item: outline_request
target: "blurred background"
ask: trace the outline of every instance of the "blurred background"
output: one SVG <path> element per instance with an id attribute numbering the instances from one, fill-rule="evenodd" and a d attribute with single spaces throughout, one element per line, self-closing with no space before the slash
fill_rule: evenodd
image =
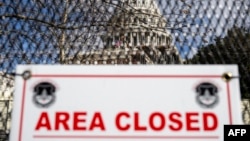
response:
<path id="1" fill-rule="evenodd" d="M 14 85 L 15 69 L 17 64 L 68 64 L 91 65 L 105 64 L 112 65 L 149 65 L 160 64 L 164 65 L 175 64 L 181 65 L 198 64 L 238 64 L 240 75 L 239 77 L 242 101 L 242 117 L 245 124 L 250 124 L 250 56 L 250 14 L 250 0 L 0 0 L 0 141 L 8 141 L 8 137 L 10 130 Z"/>

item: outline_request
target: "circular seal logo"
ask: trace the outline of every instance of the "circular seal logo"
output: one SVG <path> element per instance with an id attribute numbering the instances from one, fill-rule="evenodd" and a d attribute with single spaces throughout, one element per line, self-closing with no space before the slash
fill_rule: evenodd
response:
<path id="1" fill-rule="evenodd" d="M 207 108 L 211 108 L 215 106 L 218 102 L 219 101 L 218 92 L 218 88 L 213 84 L 209 82 L 204 82 L 200 84 L 196 87 L 196 94 L 197 92 L 196 98 L 197 102 L 202 106 Z"/>
<path id="2" fill-rule="evenodd" d="M 34 87 L 34 91 L 33 100 L 36 105 L 40 107 L 46 108 L 50 106 L 50 105 L 54 103 L 55 99 L 55 97 L 56 87 L 52 84 L 49 82 L 42 82 L 38 84 Z"/>

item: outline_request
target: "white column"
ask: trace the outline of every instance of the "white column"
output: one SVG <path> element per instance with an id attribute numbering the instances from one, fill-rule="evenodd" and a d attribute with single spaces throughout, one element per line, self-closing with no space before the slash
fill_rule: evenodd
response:
<path id="1" fill-rule="evenodd" d="M 118 41 L 117 42 L 121 42 L 121 40 L 120 35 L 118 35 Z M 121 45 L 121 43 L 120 44 L 119 49 Z"/>
<path id="2" fill-rule="evenodd" d="M 166 45 L 165 38 L 164 34 L 163 36 L 162 34 L 162 40 L 164 47 Z"/>
<path id="3" fill-rule="evenodd" d="M 150 32 L 150 38 L 149 42 L 151 46 L 155 45 L 152 43 L 154 43 L 153 38 L 154 40 L 153 35 L 153 34 L 154 33 Z"/>
<path id="4" fill-rule="evenodd" d="M 137 46 L 140 46 L 140 42 L 141 38 L 140 32 L 137 32 Z"/>
<path id="5" fill-rule="evenodd" d="M 163 45 L 163 35 L 160 36 L 160 42 L 161 40 L 160 45 Z"/>
<path id="6" fill-rule="evenodd" d="M 157 41 L 157 47 L 159 44 L 159 35 L 158 34 L 156 35 L 157 39 L 156 37 Z"/>
<path id="7" fill-rule="evenodd" d="M 157 47 L 159 43 L 158 34 L 156 34 L 156 45 Z"/>
<path id="8" fill-rule="evenodd" d="M 137 34 L 133 32 L 133 47 L 136 46 L 137 42 L 136 41 L 136 36 Z"/>
<path id="9" fill-rule="evenodd" d="M 148 38 L 147 41 L 147 47 L 149 44 L 151 39 L 151 35 L 149 33 L 147 37 Z"/>
<path id="10" fill-rule="evenodd" d="M 112 35 L 112 46 L 116 45 L 115 44 L 115 37 L 116 36 Z"/>
<path id="11" fill-rule="evenodd" d="M 153 36 L 154 47 L 155 46 L 157 45 L 157 37 L 155 33 Z"/>
<path id="12" fill-rule="evenodd" d="M 143 31 L 141 35 L 142 39 L 142 41 L 141 45 L 145 45 L 146 41 L 145 43 L 146 36 L 145 38 L 145 32 Z"/>
<path id="13" fill-rule="evenodd" d="M 133 32 L 130 32 L 130 39 L 129 46 L 133 46 L 133 34 L 132 36 Z"/>
<path id="14" fill-rule="evenodd" d="M 152 44 L 154 47 L 156 43 L 155 42 L 155 37 L 156 36 L 152 35 Z"/>
<path id="15" fill-rule="evenodd" d="M 167 41 L 168 43 L 167 38 L 167 36 L 164 36 L 165 40 L 165 45 L 167 46 L 168 45 Z"/>
<path id="16" fill-rule="evenodd" d="M 136 35 L 133 31 L 132 35 L 133 33 L 132 38 L 133 42 L 132 43 L 132 47 L 136 46 L 135 45 L 135 37 Z"/>

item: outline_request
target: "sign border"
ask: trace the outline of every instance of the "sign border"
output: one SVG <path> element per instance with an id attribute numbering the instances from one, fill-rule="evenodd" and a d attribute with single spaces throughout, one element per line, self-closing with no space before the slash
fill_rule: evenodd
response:
<path id="1" fill-rule="evenodd" d="M 31 78 L 135 78 L 139 79 L 146 78 L 190 78 L 188 79 L 197 78 L 221 78 L 221 75 L 164 75 L 146 74 L 142 75 L 120 74 L 102 74 L 98 75 L 92 74 L 87 74 L 83 75 L 79 74 L 77 75 L 63 74 L 57 75 L 59 74 L 35 74 L 37 75 L 32 75 Z M 82 138 L 87 139 L 205 139 L 203 138 L 210 139 L 219 139 L 219 136 L 148 136 L 150 135 L 144 136 L 128 136 L 130 135 L 124 136 L 117 136 L 113 135 L 101 136 L 66 136 L 68 135 L 62 136 L 44 136 L 34 135 L 33 138 L 52 138 L 56 139 L 69 138 L 67 139 L 73 138 L 78 139 Z M 18 141 L 22 141 L 23 118 L 24 114 L 24 107 L 26 91 L 27 80 L 24 80 L 23 83 L 22 97 L 21 104 L 21 112 L 20 117 Z M 229 82 L 224 82 L 226 83 L 227 99 L 229 118 L 229 124 L 233 125 L 232 117 L 231 96 L 230 87 Z"/>

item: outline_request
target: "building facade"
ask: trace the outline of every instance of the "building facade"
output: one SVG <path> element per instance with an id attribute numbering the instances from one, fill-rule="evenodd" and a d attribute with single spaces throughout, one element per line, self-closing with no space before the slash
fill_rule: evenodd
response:
<path id="1" fill-rule="evenodd" d="M 2 72 L 0 72 L 0 139 L 3 139 L 8 137 L 10 129 L 11 121 L 11 117 L 13 101 L 14 83 L 14 77 L 10 75 L 6 74 Z"/>

